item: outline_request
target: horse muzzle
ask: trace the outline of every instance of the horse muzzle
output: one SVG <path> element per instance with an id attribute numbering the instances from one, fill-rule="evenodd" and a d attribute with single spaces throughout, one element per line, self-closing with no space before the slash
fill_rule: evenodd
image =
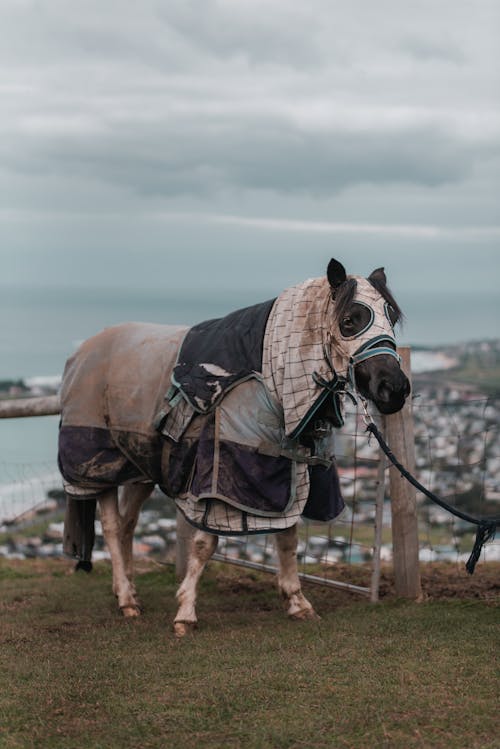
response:
<path id="1" fill-rule="evenodd" d="M 395 413 L 403 407 L 411 390 L 409 381 L 395 358 L 384 354 L 381 354 L 355 365 L 355 380 L 356 388 L 363 397 L 373 402 L 381 413 L 386 415 Z"/>

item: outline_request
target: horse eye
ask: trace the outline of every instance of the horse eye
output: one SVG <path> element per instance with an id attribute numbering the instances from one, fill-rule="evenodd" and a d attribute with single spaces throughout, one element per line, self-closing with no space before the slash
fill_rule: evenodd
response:
<path id="1" fill-rule="evenodd" d="M 352 327 L 353 323 L 352 319 L 349 317 L 344 317 L 342 321 L 342 324 L 347 327 Z"/>

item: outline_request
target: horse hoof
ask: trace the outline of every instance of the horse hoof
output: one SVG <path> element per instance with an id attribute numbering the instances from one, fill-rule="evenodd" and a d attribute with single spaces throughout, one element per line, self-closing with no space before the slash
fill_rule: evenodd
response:
<path id="1" fill-rule="evenodd" d="M 140 616 L 141 612 L 140 606 L 136 605 L 129 605 L 125 606 L 121 606 L 120 609 L 125 619 L 126 618 L 132 618 Z"/>
<path id="2" fill-rule="evenodd" d="M 174 622 L 174 633 L 177 638 L 182 638 L 188 635 L 193 633 L 197 626 L 197 622 L 176 621 L 178 622 Z"/>
<path id="3" fill-rule="evenodd" d="M 314 609 L 310 608 L 306 608 L 294 613 L 288 616 L 294 621 L 318 621 L 322 618 L 316 613 Z"/>
<path id="4" fill-rule="evenodd" d="M 75 566 L 74 570 L 76 571 L 74 572 L 83 571 L 87 573 L 89 573 L 93 570 L 93 566 L 91 561 L 79 560 Z"/>

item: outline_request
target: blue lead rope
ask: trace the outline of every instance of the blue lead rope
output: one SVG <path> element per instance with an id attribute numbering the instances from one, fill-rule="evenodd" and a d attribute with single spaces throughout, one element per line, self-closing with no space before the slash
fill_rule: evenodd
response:
<path id="1" fill-rule="evenodd" d="M 321 377 L 317 372 L 313 373 L 314 382 L 324 390 L 294 433 L 294 437 L 298 435 L 324 402 L 327 397 L 331 396 L 334 403 L 337 421 L 333 426 L 340 427 L 344 423 L 340 406 L 339 395 L 347 395 L 356 403 L 354 396 L 345 389 L 348 384 L 355 390 L 355 366 L 361 362 L 378 355 L 388 355 L 394 357 L 400 363 L 401 358 L 394 347 L 394 339 L 387 335 L 383 334 L 369 340 L 358 349 L 349 359 L 348 374 L 347 380 L 337 375 L 328 356 L 325 357 L 333 372 L 333 379 L 329 381 Z M 384 453 L 405 479 L 431 500 L 452 514 L 467 522 L 477 525 L 477 529 L 475 541 L 471 554 L 466 564 L 466 570 L 472 575 L 485 543 L 494 538 L 497 528 L 500 524 L 500 517 L 492 518 L 474 517 L 455 508 L 424 487 L 398 460 L 385 441 L 374 422 L 370 421 L 367 425 L 367 431 L 374 435 Z"/>
<path id="2" fill-rule="evenodd" d="M 385 441 L 374 423 L 370 422 L 367 426 L 367 431 L 374 435 L 381 448 L 390 461 L 398 470 L 402 476 L 426 496 L 441 507 L 457 517 L 478 526 L 474 545 L 470 556 L 466 564 L 466 570 L 472 575 L 484 545 L 488 541 L 494 538 L 496 532 L 496 528 L 500 525 L 500 517 L 486 518 L 482 517 L 478 518 L 474 517 L 455 508 L 424 487 L 414 476 L 408 472 L 397 459 Z"/>

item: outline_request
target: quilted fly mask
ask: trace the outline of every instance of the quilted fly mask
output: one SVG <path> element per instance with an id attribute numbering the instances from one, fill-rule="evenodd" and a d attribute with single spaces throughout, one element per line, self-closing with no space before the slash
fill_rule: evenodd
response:
<path id="1" fill-rule="evenodd" d="M 363 397 L 374 402 L 378 409 L 385 414 L 393 413 L 401 409 L 410 391 L 409 381 L 401 369 L 393 328 L 402 318 L 401 310 L 388 288 L 383 268 L 377 269 L 366 279 L 359 276 L 346 276 L 343 265 L 331 259 L 327 273 L 335 306 L 336 331 L 332 332 L 333 342 L 341 350 L 346 366 L 345 376 L 349 385 Z"/>
<path id="2" fill-rule="evenodd" d="M 347 276 L 342 264 L 332 259 L 329 264 L 327 274 L 333 306 L 333 325 L 327 334 L 323 344 L 324 356 L 330 371 L 329 375 L 314 373 L 313 378 L 323 391 L 295 432 L 295 437 L 312 418 L 326 418 L 336 426 L 343 424 L 339 395 L 349 389 L 357 392 L 364 398 L 373 402 L 382 414 L 391 414 L 401 409 L 410 391 L 410 384 L 400 365 L 400 358 L 396 350 L 394 327 L 402 318 L 401 310 L 387 286 L 385 273 L 382 268 L 375 271 L 366 279 L 360 276 Z"/>

